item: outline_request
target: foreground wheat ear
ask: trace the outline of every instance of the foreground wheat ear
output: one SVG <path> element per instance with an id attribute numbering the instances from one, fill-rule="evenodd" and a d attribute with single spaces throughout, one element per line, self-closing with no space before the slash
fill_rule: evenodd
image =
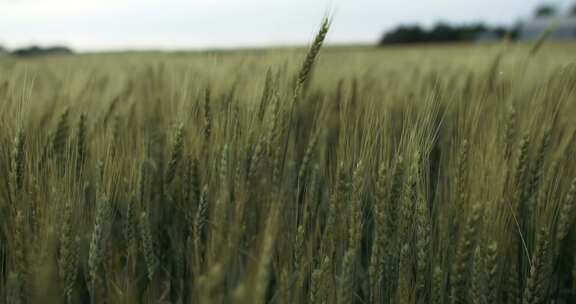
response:
<path id="1" fill-rule="evenodd" d="M 454 303 L 576 303 L 576 123 L 576 85 L 575 44 L 493 45 L 455 45 L 402 46 L 380 49 L 351 46 L 323 46 L 332 22 L 326 17 L 308 48 L 257 51 L 202 52 L 182 53 L 141 53 L 56 56 L 28 60 L 0 57 L 0 303 L 338 303 L 433 304 Z"/>

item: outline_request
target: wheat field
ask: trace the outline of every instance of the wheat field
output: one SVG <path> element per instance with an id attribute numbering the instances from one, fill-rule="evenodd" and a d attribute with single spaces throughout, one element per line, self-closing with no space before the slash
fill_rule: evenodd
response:
<path id="1" fill-rule="evenodd" d="M 309 48 L 181 53 L 128 53 L 41 57 L 28 59 L 0 58 L 0 303 L 298 303 L 576 303 L 576 235 L 573 225 L 576 207 L 576 43 L 457 45 L 405 46 L 381 49 L 368 47 L 321 47 L 329 25 L 325 21 Z"/>

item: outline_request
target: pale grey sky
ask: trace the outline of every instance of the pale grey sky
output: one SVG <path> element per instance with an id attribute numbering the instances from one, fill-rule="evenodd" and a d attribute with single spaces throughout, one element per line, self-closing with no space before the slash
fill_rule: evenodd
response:
<path id="1" fill-rule="evenodd" d="M 174 49 L 301 44 L 310 40 L 324 15 L 329 12 L 334 18 L 333 25 L 328 38 L 329 43 L 346 43 L 350 42 L 369 43 L 376 42 L 385 30 L 402 23 L 417 23 L 429 25 L 438 21 L 465 22 L 483 21 L 495 24 L 510 24 L 521 18 L 529 17 L 537 5 L 544 2 L 567 6 L 572 0 L 543 1 L 539 0 L 287 0 L 34 0 L 0 0 L 0 44 L 13 48 L 33 44 L 47 45 L 64 44 L 80 51 L 118 49 Z"/>

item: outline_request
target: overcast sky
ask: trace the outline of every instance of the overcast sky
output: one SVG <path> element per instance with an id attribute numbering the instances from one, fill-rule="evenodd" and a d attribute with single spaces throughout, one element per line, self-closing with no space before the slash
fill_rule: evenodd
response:
<path id="1" fill-rule="evenodd" d="M 169 49 L 280 45 L 291 44 L 301 44 L 310 40 L 324 15 L 329 12 L 334 18 L 333 26 L 328 38 L 328 43 L 375 42 L 385 30 L 399 24 L 414 23 L 429 25 L 441 20 L 461 23 L 480 21 L 496 24 L 510 24 L 521 18 L 530 16 L 533 10 L 543 0 L 309 0 L 0 0 L 0 44 L 13 48 L 33 44 L 47 45 L 54 44 L 65 44 L 82 51 L 117 49 Z M 566 6 L 571 0 L 546 1 Z"/>

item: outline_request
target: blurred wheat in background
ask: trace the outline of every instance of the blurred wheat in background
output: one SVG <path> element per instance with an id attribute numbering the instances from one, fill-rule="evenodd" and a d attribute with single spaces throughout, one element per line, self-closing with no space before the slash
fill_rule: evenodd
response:
<path id="1" fill-rule="evenodd" d="M 330 24 L 326 19 L 308 51 L 296 49 L 178 54 L 158 53 L 57 56 L 25 59 L 4 58 L 0 64 L 0 303 L 568 303 L 576 303 L 576 235 L 573 225 L 576 214 L 576 46 L 569 43 L 510 44 L 431 46 L 414 49 L 400 46 L 386 49 L 332 47 L 320 50 Z"/>

